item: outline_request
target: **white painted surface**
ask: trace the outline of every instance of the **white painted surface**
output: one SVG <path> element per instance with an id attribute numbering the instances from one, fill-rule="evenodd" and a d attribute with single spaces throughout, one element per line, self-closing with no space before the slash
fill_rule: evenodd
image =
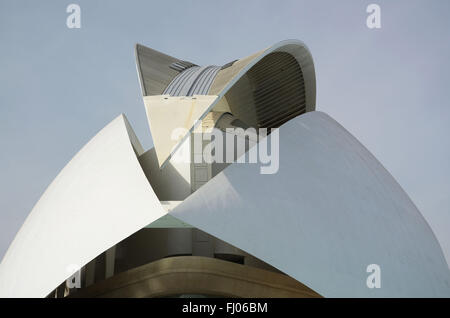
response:
<path id="1" fill-rule="evenodd" d="M 140 166 L 132 145 L 138 153 L 143 152 L 125 117 L 121 115 L 109 124 L 81 149 L 52 182 L 33 209 L 13 241 L 0 266 L 0 297 L 44 297 L 71 275 L 66 269 L 71 264 L 83 266 L 98 255 L 130 235 L 162 216 L 166 213 L 153 191 Z"/>
<path id="2" fill-rule="evenodd" d="M 183 200 L 191 194 L 191 187 L 190 183 L 191 175 L 190 150 L 190 138 L 187 138 L 171 159 L 162 167 L 160 168 L 156 155 L 155 148 L 151 148 L 139 157 L 141 165 L 156 194 L 161 201 L 178 201 Z"/>
<path id="3" fill-rule="evenodd" d="M 172 155 L 178 150 L 180 146 L 190 135 L 194 128 L 194 124 L 198 121 L 203 120 L 211 110 L 218 106 L 217 111 L 225 106 L 226 100 L 221 101 L 225 95 L 241 77 L 243 77 L 251 68 L 267 55 L 274 52 L 285 52 L 291 54 L 297 61 L 300 66 L 304 80 L 306 105 L 306 112 L 315 111 L 316 95 L 316 82 L 314 65 L 311 53 L 307 47 L 302 41 L 296 40 L 285 40 L 277 43 L 264 50 L 242 59 L 241 62 L 245 61 L 235 72 L 231 72 L 226 76 L 226 80 L 219 80 L 222 84 L 215 87 L 215 83 L 221 75 L 221 71 L 228 73 L 227 69 L 221 70 L 215 80 L 210 91 L 214 89 L 214 93 L 209 92 L 212 95 L 195 95 L 197 102 L 193 104 L 191 97 L 171 97 L 166 95 L 150 96 L 144 96 L 144 101 L 152 135 L 160 166 L 163 166 Z M 173 129 L 180 127 L 190 130 L 176 140 L 170 140 Z M 239 64 L 238 60 L 235 64 Z"/>
<path id="4" fill-rule="evenodd" d="M 215 100 L 218 96 L 212 95 L 176 96 L 174 97 L 167 95 L 157 95 L 155 96 L 144 96 L 144 102 L 147 116 L 159 164 L 161 168 L 167 161 L 179 148 L 181 143 L 186 140 L 187 132 L 194 126 L 209 107 Z"/>
<path id="5" fill-rule="evenodd" d="M 441 249 L 430 228 L 407 195 L 378 161 L 352 135 L 325 113 L 310 112 L 291 120 L 280 128 L 280 168 L 277 174 L 262 176 L 258 165 L 232 164 L 169 213 L 179 219 L 237 247 L 274 266 L 326 297 L 383 297 L 450 296 L 450 274 Z M 381 266 L 381 289 L 370 289 L 366 286 L 367 266 L 374 263 Z"/>

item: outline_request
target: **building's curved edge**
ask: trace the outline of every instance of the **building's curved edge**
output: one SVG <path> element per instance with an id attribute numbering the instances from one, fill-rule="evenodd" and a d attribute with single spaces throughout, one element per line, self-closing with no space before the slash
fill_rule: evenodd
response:
<path id="1" fill-rule="evenodd" d="M 277 43 L 262 51 L 253 58 L 236 72 L 230 76 L 225 85 L 218 88 L 217 87 L 215 92 L 210 90 L 209 94 L 218 96 L 213 103 L 207 108 L 198 120 L 203 120 L 205 117 L 217 104 L 239 79 L 243 76 L 256 64 L 267 55 L 274 52 L 286 52 L 292 55 L 298 62 L 303 73 L 306 93 L 306 112 L 313 111 L 315 110 L 316 98 L 316 81 L 314 64 L 312 56 L 306 44 L 299 40 L 285 40 Z M 193 130 L 195 127 L 191 127 L 188 133 L 184 137 L 180 139 L 177 145 L 173 149 L 170 155 L 164 159 L 162 165 L 170 159 Z M 219 75 L 217 75 L 215 81 L 216 81 Z"/>
<path id="2" fill-rule="evenodd" d="M 0 266 L 0 297 L 44 297 L 71 275 L 74 266 L 81 267 L 112 246 L 153 221 L 166 214 L 143 172 L 136 155 L 142 150 L 132 129 L 124 115 L 120 115 L 104 128 L 83 147 L 62 170 L 46 190 L 28 216 L 5 255 Z"/>
<path id="3" fill-rule="evenodd" d="M 139 55 L 138 50 L 139 46 L 142 46 L 138 43 L 135 43 L 134 47 L 135 61 L 136 69 L 138 76 L 139 83 L 141 90 L 142 97 L 146 95 L 146 90 L 144 84 L 144 82 L 142 76 L 142 72 Z"/>
<path id="4" fill-rule="evenodd" d="M 306 96 L 307 111 L 315 111 L 316 95 L 316 81 L 314 64 L 312 56 L 306 44 L 299 40 L 291 39 L 289 40 L 284 40 L 277 43 L 264 50 L 241 68 L 237 73 L 232 75 L 224 86 L 220 88 L 216 88 L 218 92 L 212 92 L 213 95 L 217 93 L 218 97 L 216 102 L 226 94 L 237 81 L 249 71 L 252 67 L 269 54 L 275 52 L 285 52 L 291 54 L 296 59 L 299 64 L 303 74 L 305 84 Z M 213 104 L 210 109 L 214 106 Z"/>
<path id="5" fill-rule="evenodd" d="M 292 120 L 280 127 L 280 170 L 274 175 L 261 175 L 259 165 L 232 164 L 169 213 L 181 220 L 247 252 L 284 272 L 325 297 L 450 297 L 450 273 L 440 246 L 431 230 L 416 207 L 394 179 L 373 156 L 350 134 L 326 114 L 311 111 Z M 381 269 L 381 288 L 368 288 L 366 282 L 369 275 L 366 271 L 369 264 L 378 264 Z"/>
<path id="6" fill-rule="evenodd" d="M 114 298 L 118 297 L 123 298 L 131 297 L 136 298 L 171 297 L 186 294 L 226 297 L 263 298 L 277 297 L 300 298 L 317 298 L 322 297 L 294 279 L 282 274 L 246 265 L 239 264 L 214 258 L 199 256 L 179 256 L 160 259 L 118 274 L 74 293 L 69 297 L 80 298 Z"/>
<path id="7" fill-rule="evenodd" d="M 385 171 L 385 172 L 390 178 L 392 182 L 396 187 L 398 191 L 402 192 L 404 197 L 408 198 L 409 202 L 413 206 L 419 217 L 420 217 L 434 239 L 439 246 L 439 248 L 442 254 L 443 258 L 449 269 L 450 274 L 450 265 L 446 257 L 440 241 L 439 240 L 436 234 L 432 228 L 430 224 L 426 219 L 415 203 L 406 191 L 385 166 L 380 162 L 378 160 L 370 151 L 365 145 L 360 142 L 355 138 L 356 142 L 364 149 L 368 155 L 372 157 L 372 160 L 376 161 Z M 349 135 L 353 135 L 344 127 L 340 123 L 336 122 L 341 128 L 341 129 L 346 131 Z M 448 297 L 450 297 L 450 279 L 448 285 L 449 289 L 449 293 Z M 328 116 L 327 114 L 321 111 L 317 111 L 318 113 L 322 113 Z"/>

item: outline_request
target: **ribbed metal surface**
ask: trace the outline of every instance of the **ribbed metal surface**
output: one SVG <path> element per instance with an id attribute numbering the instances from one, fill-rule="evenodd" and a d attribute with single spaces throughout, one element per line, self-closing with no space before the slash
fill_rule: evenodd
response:
<path id="1" fill-rule="evenodd" d="M 177 71 L 181 72 L 189 68 L 197 65 L 194 64 L 190 62 L 186 61 L 179 61 L 172 63 L 169 67 Z"/>
<path id="2" fill-rule="evenodd" d="M 173 96 L 184 96 L 203 95 L 207 95 L 213 81 L 217 74 L 221 68 L 220 66 L 205 66 L 201 67 L 197 66 L 193 66 L 186 69 L 173 79 L 171 83 L 167 87 L 163 93 Z"/>
<path id="3" fill-rule="evenodd" d="M 303 74 L 298 62 L 291 54 L 284 52 L 273 52 L 263 58 L 246 72 L 247 73 L 239 79 L 227 93 L 226 98 L 233 115 L 250 125 L 255 127 L 276 128 L 291 119 L 306 112 L 306 94 Z"/>
<path id="4" fill-rule="evenodd" d="M 178 59 L 144 46 L 137 44 L 135 49 L 137 68 L 144 97 L 145 96 L 160 95 L 171 81 L 179 74 L 179 71 L 172 68 L 169 66 L 180 61 Z"/>
<path id="5" fill-rule="evenodd" d="M 304 113 L 306 109 L 306 105 L 304 81 L 301 69 L 296 59 L 287 53 L 281 52 L 270 53 L 253 67 L 247 73 L 253 84 L 253 95 L 259 127 L 278 127 L 290 119 Z"/>

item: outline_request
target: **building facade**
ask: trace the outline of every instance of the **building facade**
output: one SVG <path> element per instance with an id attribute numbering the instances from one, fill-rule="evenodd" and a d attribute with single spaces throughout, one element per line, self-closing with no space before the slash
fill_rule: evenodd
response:
<path id="1" fill-rule="evenodd" d="M 58 175 L 34 207 L 7 252 L 0 266 L 0 297 L 218 297 L 450 297 L 450 273 L 439 244 L 426 221 L 401 187 L 378 161 L 359 141 L 328 115 L 315 111 L 316 85 L 313 59 L 307 47 L 298 40 L 286 40 L 249 56 L 220 66 L 202 66 L 172 57 L 141 45 L 136 45 L 136 62 L 147 116 L 154 144 L 152 149 L 143 149 L 125 116 L 120 115 L 105 127 L 81 149 Z M 381 285 L 371 288 L 368 279 L 372 264 L 378 268 Z M 213 144 L 213 158 L 231 153 L 231 160 L 207 160 L 205 150 Z M 265 154 L 269 161 L 245 162 L 252 155 Z"/>

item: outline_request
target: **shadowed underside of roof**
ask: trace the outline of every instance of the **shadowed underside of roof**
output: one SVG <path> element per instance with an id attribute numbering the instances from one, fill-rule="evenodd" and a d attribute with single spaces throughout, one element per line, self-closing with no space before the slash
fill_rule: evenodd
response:
<path id="1" fill-rule="evenodd" d="M 284 52 L 273 52 L 263 58 L 251 68 L 245 75 L 241 77 L 225 95 L 228 104 L 232 113 L 249 125 L 254 127 L 277 128 L 290 119 L 306 112 L 305 84 L 302 71 L 296 59 L 288 53 Z"/>

